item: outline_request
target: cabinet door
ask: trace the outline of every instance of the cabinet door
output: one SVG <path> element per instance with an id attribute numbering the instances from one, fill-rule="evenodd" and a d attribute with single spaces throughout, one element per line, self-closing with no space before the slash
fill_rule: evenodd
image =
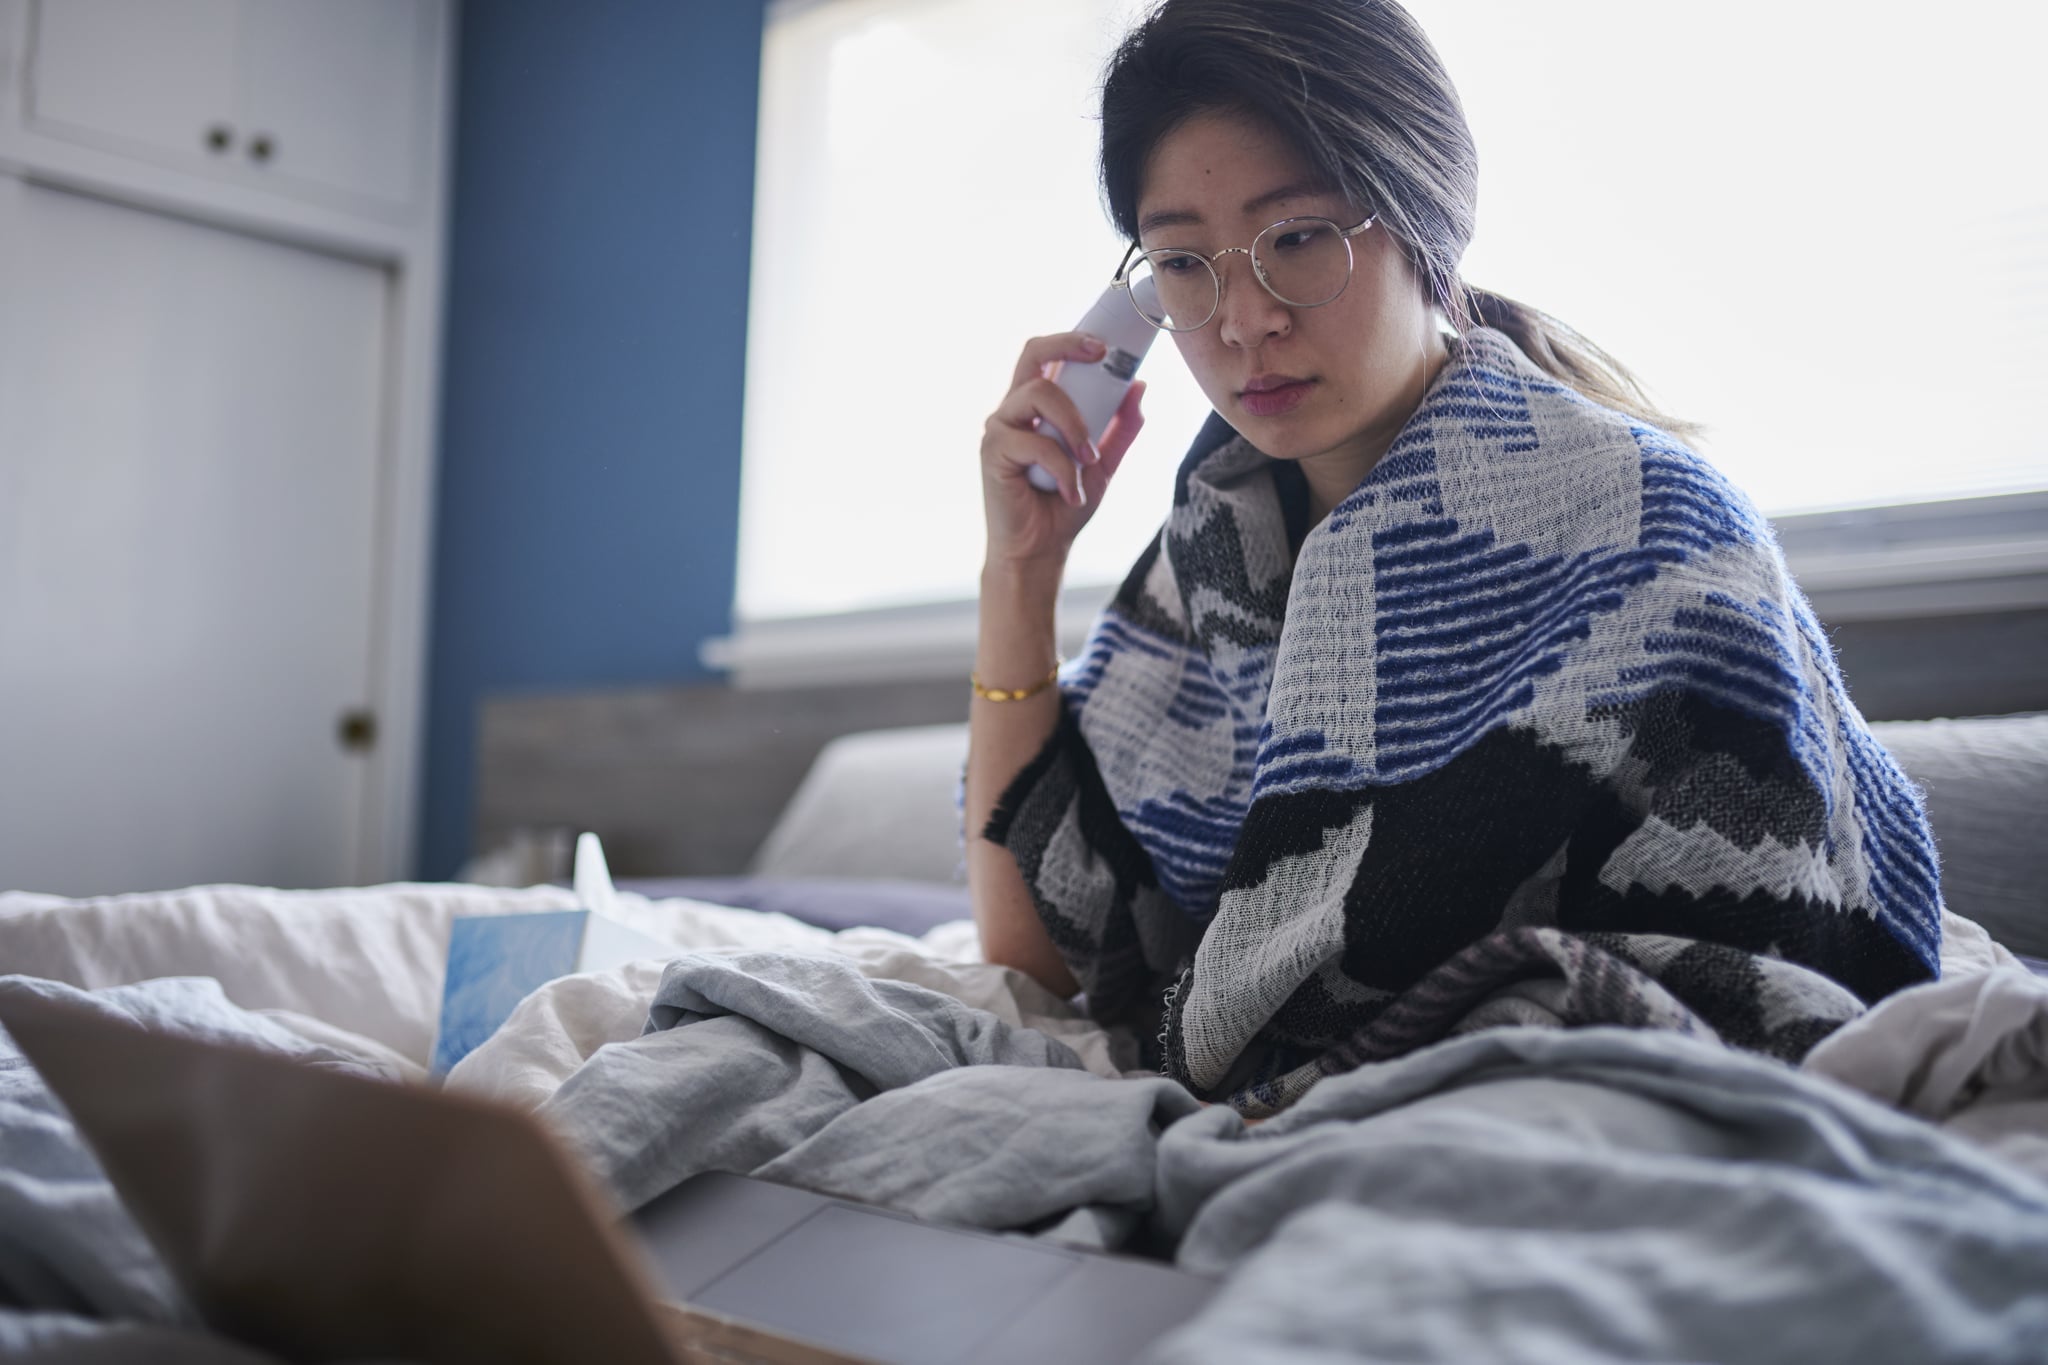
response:
<path id="1" fill-rule="evenodd" d="M 423 69 L 431 34 L 428 0 L 243 0 L 239 29 L 237 119 L 247 148 L 270 149 L 259 165 L 278 177 L 400 204 L 412 200 L 425 115 Z"/>
<path id="2" fill-rule="evenodd" d="M 418 202 L 434 117 L 433 88 L 442 0 L 40 0 L 33 10 L 28 127 L 37 134 L 248 184 L 255 183 L 350 211 L 389 212 Z"/>
<path id="3" fill-rule="evenodd" d="M 33 10 L 33 55 L 29 70 L 29 119 L 37 130 L 130 152 L 142 150 L 194 161 L 228 156 L 208 146 L 209 131 L 228 124 L 234 110 L 236 29 L 241 19 L 241 0 L 45 0 Z"/>
<path id="4" fill-rule="evenodd" d="M 389 280 L 383 269 L 0 177 L 0 484 L 0 886 L 86 895 L 230 880 L 289 887 L 354 884 L 374 756 L 346 751 L 336 738 L 342 713 L 371 703 L 378 494 Z"/>

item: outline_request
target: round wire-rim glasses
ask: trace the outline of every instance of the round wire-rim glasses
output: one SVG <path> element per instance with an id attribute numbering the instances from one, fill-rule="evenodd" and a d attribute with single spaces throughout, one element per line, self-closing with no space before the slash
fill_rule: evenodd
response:
<path id="1" fill-rule="evenodd" d="M 1123 289 L 1139 316 L 1155 328 L 1175 332 L 1191 332 L 1206 326 L 1220 308 L 1223 284 L 1215 262 L 1232 252 L 1247 255 L 1260 286 L 1283 305 L 1303 308 L 1320 307 L 1339 298 L 1348 286 L 1356 262 L 1350 240 L 1373 226 L 1377 218 L 1376 212 L 1348 229 L 1323 216 L 1296 216 L 1280 220 L 1261 230 L 1249 247 L 1229 247 L 1207 256 L 1186 248 L 1156 248 L 1145 252 L 1134 241 L 1117 271 L 1112 285 Z M 1319 225 L 1328 229 L 1344 250 L 1344 272 L 1335 289 L 1322 298 L 1311 300 L 1289 298 L 1275 286 L 1259 248 L 1274 234 L 1293 227 L 1297 231 L 1304 225 Z M 1207 273 L 1213 290 L 1209 311 L 1197 322 L 1175 324 L 1162 304 L 1158 318 L 1145 310 L 1131 284 L 1131 273 L 1141 265 L 1147 266 L 1155 284 L 1165 276 L 1160 263 L 1181 260 L 1199 262 Z"/>

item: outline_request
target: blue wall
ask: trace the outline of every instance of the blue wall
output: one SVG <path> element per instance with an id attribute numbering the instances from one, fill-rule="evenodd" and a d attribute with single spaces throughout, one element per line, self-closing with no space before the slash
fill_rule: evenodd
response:
<path id="1" fill-rule="evenodd" d="M 697 644 L 730 628 L 738 522 L 739 462 L 762 0 L 472 0 L 462 8 L 423 789 L 417 876 L 449 877 L 471 850 L 476 729 L 482 700 L 493 693 L 646 684 L 703 678 Z"/>

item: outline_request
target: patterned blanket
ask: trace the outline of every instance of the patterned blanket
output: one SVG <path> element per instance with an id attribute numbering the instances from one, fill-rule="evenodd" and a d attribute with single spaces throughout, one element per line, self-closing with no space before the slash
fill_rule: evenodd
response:
<path id="1" fill-rule="evenodd" d="M 1917 792 L 1866 728 L 1764 519 L 1710 464 L 1665 434 L 1585 399 L 1536 370 L 1501 333 L 1473 330 L 1373 473 L 1312 529 L 1301 472 L 1260 454 L 1214 417 L 1182 465 L 1168 522 L 1095 624 L 1086 652 L 1062 669 L 1063 724 L 1003 796 L 985 834 L 1013 852 L 1047 929 L 1100 1017 L 1157 1033 L 1160 1067 L 1197 1092 L 1258 1114 L 1287 1105 L 1319 1078 L 1479 1022 L 1609 1022 L 1683 1028 L 1792 1061 L 1869 1002 L 1938 973 L 1940 906 L 1935 851 Z"/>

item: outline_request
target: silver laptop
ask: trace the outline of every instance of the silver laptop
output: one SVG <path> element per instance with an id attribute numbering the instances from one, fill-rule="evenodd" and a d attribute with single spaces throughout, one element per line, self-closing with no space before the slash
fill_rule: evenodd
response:
<path id="1" fill-rule="evenodd" d="M 640 1210 L 632 1220 L 672 1300 L 875 1360 L 915 1365 L 1026 1365 L 1123 1365 L 1171 1327 L 1190 1318 L 1214 1292 L 1215 1281 L 1154 1262 L 1072 1250 L 1039 1242 L 926 1223 L 904 1215 L 740 1176 L 712 1173 L 695 1177 Z"/>
<path id="2" fill-rule="evenodd" d="M 1093 1365 L 1127 1361 L 1206 1302 L 1215 1282 L 1165 1265 L 951 1227 L 742 1176 L 701 1174 L 624 1220 L 532 1117 L 511 1108 L 421 1087 L 383 1083 L 248 1048 L 152 1032 L 75 1005 L 24 997 L 0 1002 L 3 1024 L 71 1114 L 138 1223 L 212 1328 L 301 1361 L 391 1357 L 424 1361 L 760 1361 L 796 1365 L 1046 1362 Z"/>

